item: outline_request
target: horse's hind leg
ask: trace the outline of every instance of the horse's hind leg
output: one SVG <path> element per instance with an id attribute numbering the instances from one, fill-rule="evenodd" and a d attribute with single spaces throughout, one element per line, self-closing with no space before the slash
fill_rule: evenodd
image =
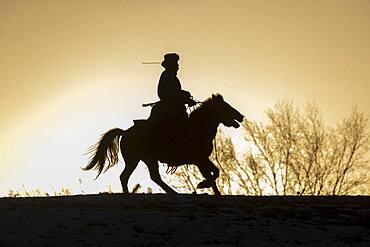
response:
<path id="1" fill-rule="evenodd" d="M 123 171 L 120 176 L 121 186 L 122 184 L 123 193 L 129 194 L 128 187 L 128 182 L 129 178 L 137 166 L 139 161 L 140 160 L 134 159 L 129 159 L 131 160 L 125 159 L 125 167 Z"/>
<path id="2" fill-rule="evenodd" d="M 178 193 L 175 191 L 164 182 L 163 181 L 161 178 L 159 171 L 158 161 L 154 160 L 144 160 L 144 162 L 147 166 L 149 170 L 151 179 L 167 193 L 173 193 L 171 194 Z"/>

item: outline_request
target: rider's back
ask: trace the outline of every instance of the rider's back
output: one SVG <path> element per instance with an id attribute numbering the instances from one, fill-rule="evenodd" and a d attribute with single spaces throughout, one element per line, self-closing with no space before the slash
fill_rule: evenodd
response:
<path id="1" fill-rule="evenodd" d="M 159 97 L 162 102 L 169 102 L 174 103 L 179 102 L 177 103 L 182 103 L 182 93 L 181 84 L 175 73 L 166 70 L 164 71 L 163 71 L 160 77 L 157 89 L 157 93 Z"/>

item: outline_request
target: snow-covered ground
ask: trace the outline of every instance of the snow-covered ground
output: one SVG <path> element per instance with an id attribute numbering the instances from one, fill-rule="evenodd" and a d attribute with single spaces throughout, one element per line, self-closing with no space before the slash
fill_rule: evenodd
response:
<path id="1" fill-rule="evenodd" d="M 0 247 L 21 246 L 253 246 L 370 246 L 370 197 L 258 197 L 236 196 L 183 195 L 145 194 L 124 195 L 116 194 L 101 194 L 66 197 L 24 198 L 0 198 Z"/>

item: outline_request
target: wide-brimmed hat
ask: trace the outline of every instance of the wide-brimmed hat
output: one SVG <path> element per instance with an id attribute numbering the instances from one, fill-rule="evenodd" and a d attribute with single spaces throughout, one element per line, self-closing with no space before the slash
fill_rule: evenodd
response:
<path id="1" fill-rule="evenodd" d="M 161 64 L 162 67 L 167 68 L 169 66 L 177 63 L 179 59 L 179 55 L 176 53 L 168 53 L 164 55 L 164 59 Z"/>

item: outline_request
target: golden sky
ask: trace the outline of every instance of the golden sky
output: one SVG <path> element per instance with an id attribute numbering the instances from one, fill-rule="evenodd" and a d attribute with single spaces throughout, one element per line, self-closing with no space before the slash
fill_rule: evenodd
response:
<path id="1" fill-rule="evenodd" d="M 132 119 L 148 117 L 149 109 L 141 109 L 141 103 L 156 101 L 156 85 L 162 69 L 159 65 L 141 65 L 147 61 L 161 61 L 165 52 L 177 52 L 181 55 L 179 77 L 184 88 L 192 92 L 195 98 L 201 100 L 216 92 L 222 93 L 227 101 L 249 117 L 258 117 L 278 99 L 286 97 L 298 105 L 314 101 L 319 105 L 328 124 L 333 124 L 349 113 L 352 106 L 358 102 L 360 110 L 370 114 L 370 0 L 323 0 L 297 1 L 293 0 L 255 1 L 162 1 L 68 0 L 62 1 L 0 0 L 0 196 L 11 188 L 18 188 L 23 184 L 29 188 L 71 187 L 76 192 L 82 189 L 93 192 L 105 189 L 110 184 L 119 191 L 118 175 L 123 168 L 122 164 L 93 182 L 94 174 L 80 171 L 87 157 L 82 155 L 90 145 L 96 141 L 101 133 L 112 127 L 129 128 Z M 130 183 L 146 181 L 151 185 L 143 165 L 134 175 Z M 81 177 L 83 184 L 77 182 Z"/>

